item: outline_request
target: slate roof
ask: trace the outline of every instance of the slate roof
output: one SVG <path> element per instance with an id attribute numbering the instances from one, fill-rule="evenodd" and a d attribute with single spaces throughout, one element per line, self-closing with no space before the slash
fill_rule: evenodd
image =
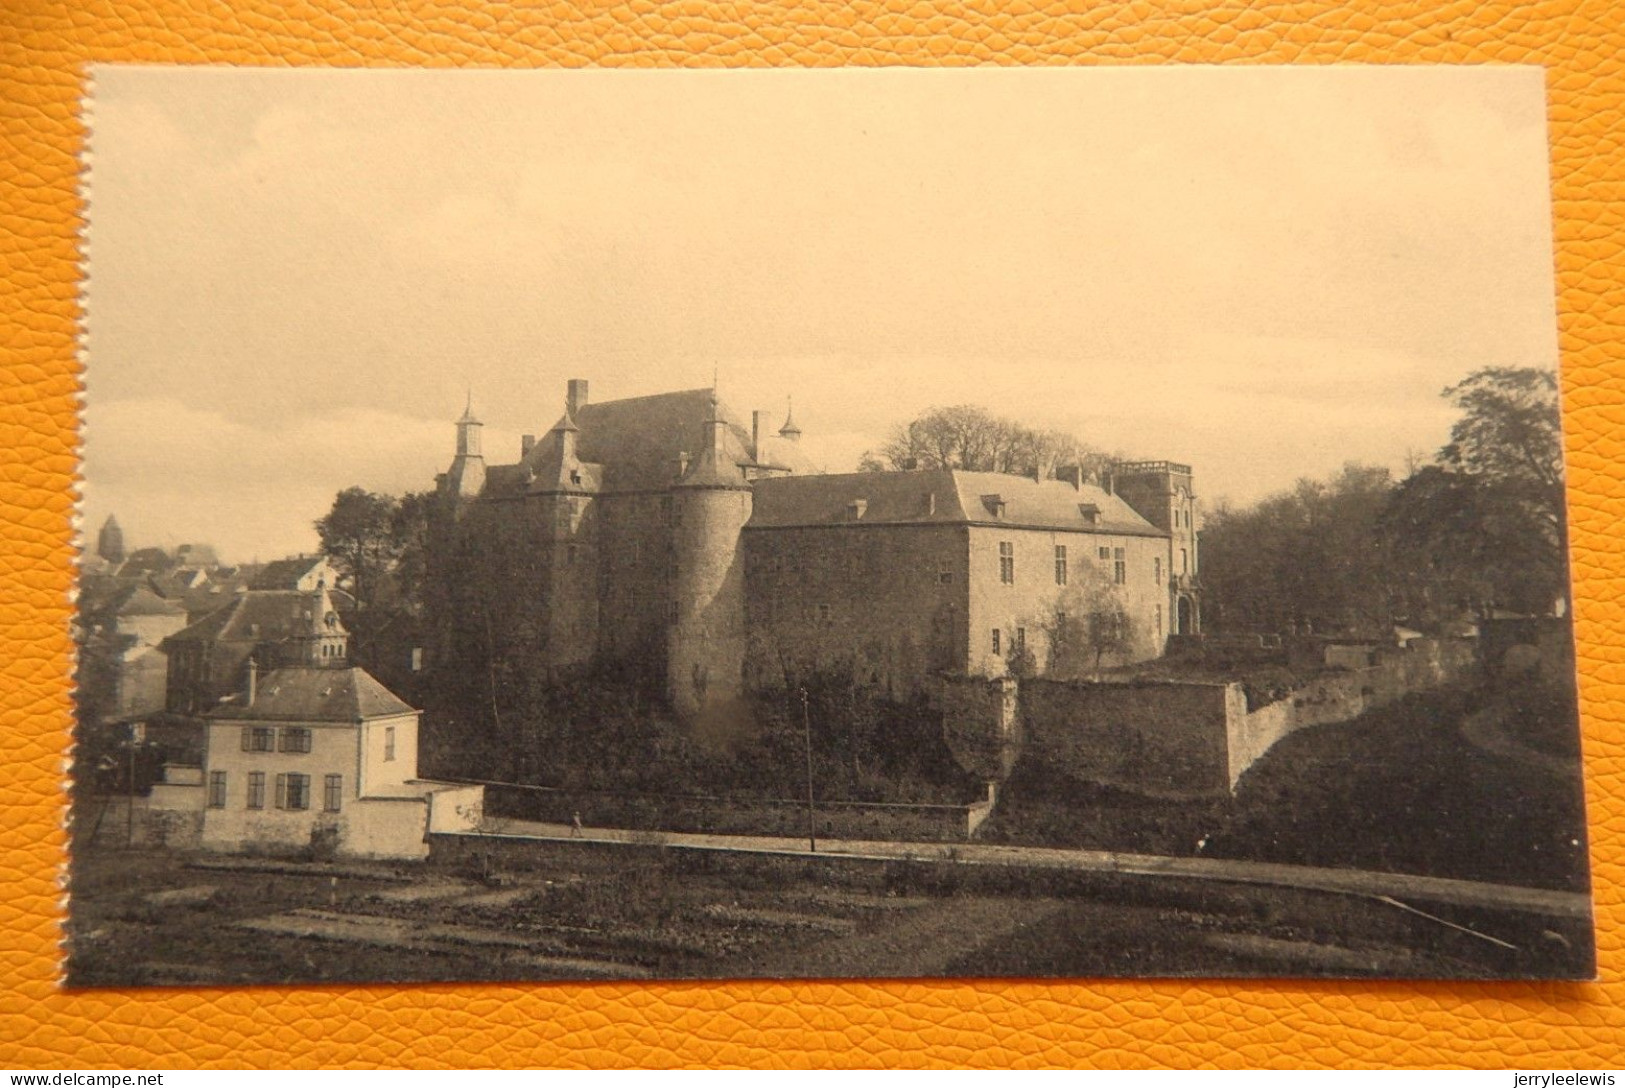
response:
<path id="1" fill-rule="evenodd" d="M 265 564 L 253 576 L 247 585 L 253 590 L 291 590 L 296 588 L 298 581 L 318 566 L 326 562 L 325 557 L 316 555 L 280 559 Z"/>
<path id="2" fill-rule="evenodd" d="M 288 667 L 268 671 L 257 678 L 254 702 L 246 706 L 241 703 L 243 695 L 239 694 L 232 701 L 210 710 L 205 716 L 211 719 L 357 723 L 363 720 L 415 713 L 415 709 L 403 701 L 361 668 Z"/>
<path id="3" fill-rule="evenodd" d="M 85 579 L 81 587 L 81 611 L 85 613 L 105 613 L 119 616 L 174 615 L 184 614 L 184 607 L 157 594 L 144 580 L 98 578 L 93 580 Z"/>
<path id="4" fill-rule="evenodd" d="M 677 481 L 680 453 L 697 459 L 710 439 L 711 388 L 682 391 L 580 405 L 572 417 L 577 428 L 576 451 L 584 466 L 584 486 L 589 490 L 619 491 L 665 489 Z M 757 464 L 807 475 L 821 471 L 797 444 L 781 438 L 764 418 L 759 462 L 750 459 L 750 427 L 722 403 L 718 411 L 728 425 L 724 435 L 724 460 L 742 466 Z M 514 492 L 525 483 L 523 464 L 490 466 L 487 473 L 487 494 Z M 551 440 L 545 435 L 525 461 L 539 465 Z M 595 466 L 602 466 L 601 476 L 594 476 Z"/>
<path id="5" fill-rule="evenodd" d="M 176 641 L 239 641 L 270 642 L 342 632 L 342 627 L 331 633 L 324 622 L 325 612 L 333 609 L 325 593 L 269 590 L 251 590 L 238 595 L 229 603 L 169 637 Z"/>
<path id="6" fill-rule="evenodd" d="M 1051 529 L 1118 535 L 1167 536 L 1116 496 L 1088 483 L 1077 489 L 1069 482 L 1054 480 L 1036 481 L 1030 477 L 951 470 L 924 470 L 775 478 L 756 482 L 749 529 L 848 524 L 969 524 Z M 1099 511 L 1092 524 L 1081 509 L 1089 505 Z M 994 513 L 993 496 L 1003 501 L 1003 517 Z M 862 502 L 862 512 L 854 518 L 853 503 Z"/>

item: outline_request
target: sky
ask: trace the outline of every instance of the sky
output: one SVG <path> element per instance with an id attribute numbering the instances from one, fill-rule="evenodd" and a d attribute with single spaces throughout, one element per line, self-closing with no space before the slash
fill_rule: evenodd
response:
<path id="1" fill-rule="evenodd" d="M 783 71 L 423 71 L 96 67 L 88 104 L 83 525 L 89 533 L 115 512 L 132 546 L 210 541 L 232 562 L 315 549 L 313 523 L 347 485 L 394 493 L 429 487 L 453 455 L 454 423 L 471 393 L 490 463 L 516 460 L 521 433 L 544 433 L 560 415 L 567 379 L 588 378 L 595 401 L 711 385 L 743 419 L 760 407 L 777 423 L 790 396 L 809 452 L 830 471 L 849 471 L 897 425 L 934 406 L 971 403 L 1124 455 L 1190 462 L 1201 501 L 1244 504 L 1354 460 L 1402 469 L 1445 443 L 1453 413 L 1440 391 L 1481 366 L 1557 366 L 1543 73 L 1532 67 L 1342 67 Z"/>

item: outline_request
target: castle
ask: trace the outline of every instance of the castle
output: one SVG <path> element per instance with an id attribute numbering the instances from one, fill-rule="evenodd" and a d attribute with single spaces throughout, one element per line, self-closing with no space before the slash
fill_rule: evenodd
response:
<path id="1" fill-rule="evenodd" d="M 677 713 L 687 717 L 740 698 L 747 689 L 792 685 L 811 670 L 836 669 L 899 699 L 924 691 L 940 676 L 998 676 L 1018 667 L 1042 671 L 1054 663 L 1064 632 L 1107 597 L 1125 635 L 1111 649 L 1112 664 L 1159 657 L 1169 636 L 1196 632 L 1200 624 L 1197 539 L 1191 468 L 1166 461 L 1121 463 L 1098 481 L 1074 466 L 1028 477 L 947 469 L 823 474 L 806 454 L 793 416 L 771 434 L 757 411 L 746 426 L 708 388 L 593 404 L 585 380 L 571 380 L 561 418 L 540 441 L 525 435 L 515 464 L 487 464 L 472 409 L 456 422 L 456 456 L 437 480 L 438 508 L 430 534 L 431 614 L 437 615 L 431 661 L 466 674 L 478 668 L 551 681 L 593 667 L 613 667 L 660 683 Z"/>

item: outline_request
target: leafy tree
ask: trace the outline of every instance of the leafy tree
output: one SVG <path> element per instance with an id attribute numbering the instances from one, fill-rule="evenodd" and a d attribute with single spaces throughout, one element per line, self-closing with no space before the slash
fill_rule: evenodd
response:
<path id="1" fill-rule="evenodd" d="M 356 598 L 358 608 L 364 611 L 375 603 L 374 595 L 383 576 L 398 555 L 394 526 L 398 503 L 392 497 L 369 492 L 357 486 L 340 491 L 328 513 L 315 523 L 324 553 L 332 559 L 338 572 L 340 584 Z"/>
<path id="2" fill-rule="evenodd" d="M 1034 429 L 998 416 L 974 405 L 933 408 L 910 422 L 897 426 L 880 450 L 866 452 L 860 463 L 860 471 L 927 469 L 951 469 L 1031 475 L 1038 473 L 1048 476 L 1056 466 L 1077 464 L 1098 471 L 1109 459 L 1075 437 L 1058 431 Z"/>
<path id="3" fill-rule="evenodd" d="M 1292 489 L 1271 496 L 1244 511 L 1221 507 L 1208 514 L 1202 536 L 1203 579 L 1207 589 L 1207 622 L 1214 629 L 1278 631 L 1297 629 L 1374 631 L 1390 623 L 1389 577 L 1378 521 L 1393 488 L 1391 476 L 1385 468 L 1350 463 L 1327 482 L 1301 478 Z"/>
<path id="4" fill-rule="evenodd" d="M 1125 659 L 1131 655 L 1141 637 L 1141 633 L 1117 586 L 1098 569 L 1085 566 L 1045 611 L 1038 625 L 1046 633 L 1048 643 L 1046 673 L 1060 679 L 1078 678 L 1088 671 L 1098 677 L 1108 659 Z"/>

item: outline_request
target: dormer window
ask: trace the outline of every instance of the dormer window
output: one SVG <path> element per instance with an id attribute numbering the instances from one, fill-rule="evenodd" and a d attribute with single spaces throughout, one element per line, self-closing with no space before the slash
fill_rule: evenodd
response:
<path id="1" fill-rule="evenodd" d="M 1000 495 L 996 494 L 982 496 L 982 501 L 985 507 L 994 518 L 1002 520 L 1006 514 L 1006 504 Z"/>
<path id="2" fill-rule="evenodd" d="M 855 521 L 862 519 L 866 512 L 867 508 L 867 500 L 863 499 L 857 499 L 847 504 L 846 511 L 846 516 L 847 520 Z"/>
<path id="3" fill-rule="evenodd" d="M 1092 526 L 1098 525 L 1101 511 L 1097 504 L 1090 503 L 1081 503 L 1078 507 L 1081 518 L 1088 524 Z"/>

